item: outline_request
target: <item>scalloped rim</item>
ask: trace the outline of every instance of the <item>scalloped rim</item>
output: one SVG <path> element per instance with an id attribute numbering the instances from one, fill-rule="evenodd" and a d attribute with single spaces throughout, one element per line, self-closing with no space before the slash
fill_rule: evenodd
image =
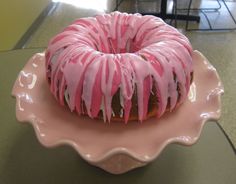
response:
<path id="1" fill-rule="evenodd" d="M 120 154 L 124 154 L 140 162 L 144 163 L 144 164 L 152 161 L 158 157 L 158 156 L 168 144 L 175 143 L 177 143 L 183 145 L 190 146 L 197 142 L 200 136 L 203 127 L 206 121 L 211 120 L 217 120 L 220 118 L 221 112 L 221 96 L 224 92 L 223 84 L 222 83 L 218 74 L 216 70 L 210 63 L 203 55 L 203 54 L 198 51 L 193 51 L 200 56 L 209 66 L 211 66 L 219 82 L 218 85 L 217 92 L 218 90 L 217 102 L 218 108 L 219 110 L 210 116 L 208 117 L 204 117 L 200 123 L 201 123 L 200 128 L 196 136 L 192 138 L 187 141 L 185 141 L 179 137 L 174 137 L 165 141 L 157 150 L 156 153 L 151 156 L 147 157 L 141 157 L 137 154 L 125 148 L 121 147 L 117 147 L 112 149 L 108 151 L 102 156 L 95 158 L 97 159 L 92 159 L 81 153 L 80 148 L 80 146 L 76 143 L 75 142 L 68 139 L 62 139 L 58 140 L 53 143 L 50 144 L 46 142 L 41 138 L 40 133 L 38 130 L 37 123 L 35 123 L 36 119 L 32 117 L 28 117 L 27 119 L 22 119 L 20 118 L 18 113 L 17 112 L 17 105 L 19 102 L 19 97 L 15 92 L 16 85 L 17 79 L 15 82 L 12 92 L 12 96 L 16 98 L 16 116 L 18 121 L 23 122 L 29 122 L 33 127 L 35 131 L 36 135 L 38 139 L 41 144 L 47 147 L 53 147 L 61 145 L 68 145 L 73 147 L 78 153 L 82 158 L 91 163 L 97 165 L 102 162 L 115 155 Z M 18 79 L 19 75 L 17 78 Z"/>

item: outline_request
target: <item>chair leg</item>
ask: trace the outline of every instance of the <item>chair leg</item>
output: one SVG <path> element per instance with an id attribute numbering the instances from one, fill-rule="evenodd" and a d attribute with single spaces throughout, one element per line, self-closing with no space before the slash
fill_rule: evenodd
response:
<path id="1" fill-rule="evenodd" d="M 173 0 L 173 10 L 174 10 L 173 14 L 175 15 L 174 21 L 174 25 L 177 29 L 177 0 Z"/>
<path id="2" fill-rule="evenodd" d="M 188 16 L 190 11 L 191 10 L 195 10 L 199 11 L 203 14 L 206 19 L 207 22 L 209 26 L 209 28 L 203 29 L 189 29 L 188 26 L 188 20 L 186 21 L 186 25 L 185 27 L 186 31 L 225 31 L 236 30 L 236 20 L 230 10 L 226 2 L 224 1 L 226 0 L 222 0 L 222 2 L 227 10 L 231 18 L 235 25 L 235 27 L 231 28 L 214 28 L 211 23 L 211 22 L 208 17 L 206 13 L 208 10 L 208 12 L 213 10 L 214 11 L 218 11 L 222 6 L 222 4 L 218 1 L 220 0 L 217 0 L 217 2 L 219 5 L 219 7 L 215 8 L 196 8 L 190 9 L 192 1 L 193 0 L 190 0 L 189 5 L 187 11 Z"/>
<path id="3" fill-rule="evenodd" d="M 188 5 L 187 12 L 187 16 L 191 15 L 190 14 L 190 9 L 192 4 L 192 0 L 190 0 Z M 186 20 L 185 30 L 189 29 L 188 28 L 189 20 Z"/>
<path id="4" fill-rule="evenodd" d="M 235 24 L 236 24 L 236 21 L 234 17 L 229 9 L 227 4 L 226 4 L 225 0 L 222 0 L 222 1 L 224 4 L 232 19 Z"/>

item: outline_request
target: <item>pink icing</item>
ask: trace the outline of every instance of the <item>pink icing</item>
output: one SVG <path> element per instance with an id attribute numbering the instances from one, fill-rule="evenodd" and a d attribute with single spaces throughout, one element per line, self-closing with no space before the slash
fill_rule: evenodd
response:
<path id="1" fill-rule="evenodd" d="M 188 39 L 174 28 L 166 24 L 159 18 L 152 16 L 142 16 L 139 14 L 132 14 L 113 12 L 114 13 L 99 15 L 95 17 L 78 19 L 61 33 L 55 36 L 50 42 L 46 51 L 46 61 L 47 77 L 50 81 L 50 87 L 51 91 L 61 105 L 64 105 L 64 97 L 66 97 L 68 105 L 71 111 L 75 111 L 79 114 L 84 113 L 81 103 L 85 104 L 88 115 L 94 119 L 102 108 L 104 120 L 110 121 L 113 113 L 111 104 L 113 95 L 120 89 L 120 102 L 124 112 L 123 116 L 126 123 L 128 121 L 130 110 L 132 105 L 131 101 L 136 85 L 138 98 L 138 116 L 140 121 L 144 120 L 147 114 L 148 103 L 149 97 L 152 92 L 152 84 L 156 87 L 158 99 L 158 109 L 157 116 L 160 117 L 166 110 L 168 98 L 170 98 L 170 110 L 173 110 L 177 105 L 182 103 L 187 95 L 190 85 L 190 74 L 193 70 L 192 65 L 192 49 Z M 179 83 L 180 100 L 177 102 L 178 95 L 177 88 L 177 83 Z M 176 79 L 174 79 L 173 72 L 175 73 Z"/>

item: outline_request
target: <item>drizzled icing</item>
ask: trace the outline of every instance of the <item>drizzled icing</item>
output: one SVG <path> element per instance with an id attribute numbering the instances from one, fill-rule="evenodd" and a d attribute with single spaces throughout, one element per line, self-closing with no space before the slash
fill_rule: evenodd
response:
<path id="1" fill-rule="evenodd" d="M 153 84 L 155 87 L 158 100 L 158 109 L 157 116 L 160 117 L 166 110 L 169 98 L 170 102 L 169 110 L 173 110 L 177 104 L 181 104 L 186 97 L 190 86 L 190 74 L 192 71 L 192 49 L 188 39 L 174 28 L 166 24 L 159 18 L 152 16 L 142 16 L 139 14 L 132 14 L 113 12 L 114 13 L 99 15 L 95 17 L 78 19 L 61 33 L 55 36 L 49 43 L 46 53 L 46 61 L 47 77 L 50 82 L 50 90 L 61 105 L 65 104 L 65 98 L 71 111 L 76 111 L 79 115 L 85 112 L 82 103 L 85 104 L 87 114 L 93 118 L 97 117 L 102 106 L 104 121 L 110 121 L 113 115 L 112 104 L 112 97 L 120 90 L 120 104 L 123 108 L 121 113 L 117 116 L 124 115 L 124 122 L 128 121 L 132 104 L 131 100 L 135 90 L 137 90 L 138 116 L 140 121 L 144 120 L 147 116 L 149 96 L 152 92 Z M 178 101 L 178 92 L 181 98 Z M 179 88 L 177 91 L 177 83 Z"/>

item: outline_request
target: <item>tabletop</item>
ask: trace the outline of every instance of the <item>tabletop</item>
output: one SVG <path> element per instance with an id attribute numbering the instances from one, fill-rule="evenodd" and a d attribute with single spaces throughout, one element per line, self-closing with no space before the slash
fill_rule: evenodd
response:
<path id="1" fill-rule="evenodd" d="M 37 140 L 33 129 L 30 124 L 22 124 L 18 122 L 15 117 L 15 99 L 11 97 L 11 90 L 18 74 L 31 56 L 35 53 L 43 51 L 43 48 L 39 49 L 28 49 L 0 52 L 0 148 L 0 183 L 7 184 L 22 183 L 26 184 L 31 183 L 37 184 L 38 183 L 58 183 L 98 183 L 157 183 L 186 183 L 197 184 L 212 183 L 216 184 L 229 183 L 236 183 L 236 159 L 235 150 L 217 122 L 213 121 L 207 122 L 197 143 L 192 146 L 188 147 L 176 144 L 168 145 L 157 159 L 152 163 L 146 166 L 121 175 L 113 175 L 91 165 L 81 159 L 77 152 L 68 146 L 61 146 L 49 149 L 42 146 Z"/>

